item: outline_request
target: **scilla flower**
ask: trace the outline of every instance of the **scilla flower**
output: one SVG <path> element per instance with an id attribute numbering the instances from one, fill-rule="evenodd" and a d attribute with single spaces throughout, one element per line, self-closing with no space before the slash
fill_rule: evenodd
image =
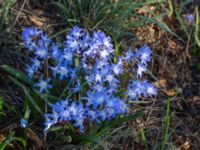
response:
<path id="1" fill-rule="evenodd" d="M 45 80 L 41 77 L 38 83 L 34 84 L 35 87 L 39 87 L 39 93 L 46 92 L 48 92 L 48 89 L 52 88 L 52 84 L 51 86 L 49 83 L 51 79 L 49 78 L 46 80 Z"/>
<path id="2" fill-rule="evenodd" d="M 20 124 L 23 128 L 26 128 L 28 123 L 28 121 L 26 119 L 22 118 L 21 117 Z"/>

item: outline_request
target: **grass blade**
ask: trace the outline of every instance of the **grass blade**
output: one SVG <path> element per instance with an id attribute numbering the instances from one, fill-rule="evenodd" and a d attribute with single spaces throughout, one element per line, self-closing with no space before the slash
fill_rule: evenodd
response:
<path id="1" fill-rule="evenodd" d="M 145 147 L 146 150 L 148 150 L 148 147 L 146 137 L 144 132 L 144 128 L 142 127 L 140 131 L 141 135 L 142 142 L 144 143 Z"/>
<path id="2" fill-rule="evenodd" d="M 165 120 L 165 126 L 164 133 L 162 139 L 161 145 L 160 149 L 163 150 L 166 144 L 168 137 L 168 133 L 170 121 L 170 98 L 168 98 L 167 105 L 167 110 Z"/>
<path id="3" fill-rule="evenodd" d="M 199 34 L 199 12 L 198 7 L 197 5 L 195 9 L 196 15 L 195 28 L 195 39 L 199 47 L 200 47 L 200 43 Z"/>
<path id="4" fill-rule="evenodd" d="M 98 129 L 85 139 L 91 139 L 91 137 L 100 138 L 100 137 L 105 135 L 108 131 L 110 129 L 113 127 L 117 126 L 121 126 L 122 125 L 126 122 L 135 120 L 143 115 L 145 113 L 142 111 L 138 111 L 133 114 L 130 114 L 130 115 L 115 119 L 109 121 L 103 122 L 100 124 Z M 100 132 L 99 130 L 100 128 Z"/>
<path id="5" fill-rule="evenodd" d="M 27 145 L 26 142 L 23 138 L 14 136 L 14 133 L 13 132 L 11 133 L 6 137 L 4 141 L 0 143 L 0 150 L 3 150 L 7 148 L 5 147 L 11 144 L 11 142 L 16 141 L 20 142 L 23 146 L 25 150 Z"/>
<path id="6" fill-rule="evenodd" d="M 30 79 L 22 72 L 15 69 L 8 65 L 4 65 L 0 66 L 1 70 L 2 69 L 11 75 L 15 77 L 21 81 L 23 81 L 23 82 L 28 84 L 31 85 L 32 85 L 32 83 Z"/>
<path id="7" fill-rule="evenodd" d="M 30 93 L 28 88 L 26 87 L 21 83 L 11 76 L 9 76 L 9 77 L 14 83 L 22 88 L 25 94 L 30 102 L 41 115 L 44 116 L 44 115 L 42 111 L 33 98 Z"/>
<path id="8" fill-rule="evenodd" d="M 2 117 L 3 113 L 3 98 L 4 97 L 0 96 L 0 119 Z"/>

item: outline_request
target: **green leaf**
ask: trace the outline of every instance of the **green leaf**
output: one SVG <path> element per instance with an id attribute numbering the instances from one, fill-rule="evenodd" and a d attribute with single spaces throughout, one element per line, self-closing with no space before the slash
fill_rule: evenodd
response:
<path id="1" fill-rule="evenodd" d="M 0 150 L 4 150 L 6 147 L 7 146 L 11 144 L 11 142 L 16 141 L 20 142 L 23 146 L 25 150 L 27 145 L 26 142 L 23 138 L 14 136 L 14 132 L 11 133 L 0 143 Z"/>
<path id="2" fill-rule="evenodd" d="M 32 85 L 32 81 L 22 72 L 15 69 L 8 65 L 4 65 L 0 66 L 0 68 L 8 73 L 14 77 L 22 81 L 27 84 Z"/>
<path id="3" fill-rule="evenodd" d="M 28 89 L 25 87 L 23 87 L 23 89 L 25 93 L 25 94 L 28 98 L 31 103 L 39 113 L 43 116 L 44 116 L 43 112 L 42 111 L 35 101 L 30 94 L 29 89 Z"/>
<path id="4" fill-rule="evenodd" d="M 161 22 L 159 22 L 156 20 L 152 18 L 144 17 L 146 16 L 136 15 L 137 14 L 133 15 L 141 19 L 142 21 L 156 24 L 164 30 L 173 34 L 176 34 L 174 33 L 173 33 L 169 27 L 165 24 Z"/>
<path id="5" fill-rule="evenodd" d="M 101 141 L 99 137 L 93 136 L 83 136 L 79 135 L 81 136 L 72 136 L 73 141 L 83 141 L 93 143 L 100 143 Z"/>
<path id="6" fill-rule="evenodd" d="M 126 122 L 135 120 L 143 115 L 144 113 L 144 112 L 140 110 L 138 111 L 137 111 L 133 114 L 131 114 L 127 116 L 121 117 L 123 118 L 119 118 L 109 121 L 107 124 L 107 126 L 111 128 L 112 127 L 116 126 L 120 126 L 124 124 Z"/>
<path id="7" fill-rule="evenodd" d="M 147 140 L 144 132 L 144 128 L 142 127 L 140 131 L 141 135 L 141 139 L 144 145 L 146 150 L 148 150 Z"/>
<path id="8" fill-rule="evenodd" d="M 26 105 L 26 111 L 25 109 L 24 120 L 25 118 L 28 122 L 30 116 L 30 112 L 31 112 L 29 108 L 29 105 Z"/>
<path id="9" fill-rule="evenodd" d="M 52 131 L 53 132 L 66 129 L 69 130 L 71 130 L 73 133 L 75 131 L 74 126 L 69 122 L 64 125 L 60 125 L 52 126 L 49 130 L 48 132 Z"/>
<path id="10" fill-rule="evenodd" d="M 91 135 L 87 136 L 82 136 L 76 137 L 77 139 L 75 140 L 81 140 L 89 142 L 97 142 L 97 144 L 100 140 L 100 137 L 105 136 L 108 132 L 108 130 L 114 127 L 119 126 L 120 126 L 126 122 L 135 120 L 143 115 L 145 113 L 142 111 L 137 111 L 133 114 L 131 114 L 127 116 L 125 116 L 118 118 L 108 121 L 105 121 L 101 123 L 97 129 L 97 130 L 94 131 Z"/>
<path id="11" fill-rule="evenodd" d="M 0 96 L 0 116 L 3 115 L 3 98 L 4 97 Z"/>
<path id="12" fill-rule="evenodd" d="M 200 38 L 199 33 L 199 12 L 198 7 L 197 5 L 195 9 L 196 15 L 195 28 L 195 39 L 199 47 L 200 47 L 200 40 L 199 36 Z"/>
<path id="13" fill-rule="evenodd" d="M 162 137 L 162 140 L 160 148 L 162 150 L 164 149 L 168 138 L 168 133 L 170 122 L 170 98 L 168 98 L 167 103 L 167 110 L 165 120 L 165 126 L 164 133 Z"/>
<path id="14" fill-rule="evenodd" d="M 30 93 L 30 89 L 26 87 L 21 83 L 11 76 L 8 77 L 14 82 L 14 83 L 22 88 L 25 94 L 30 102 L 41 115 L 44 116 L 43 112 L 42 111 L 35 101 L 32 97 Z"/>
<path id="15" fill-rule="evenodd" d="M 166 24 L 162 22 L 158 22 L 157 20 L 153 18 L 149 18 L 145 16 L 138 15 L 134 14 L 133 16 L 135 16 L 141 19 L 142 22 L 143 20 L 143 24 L 140 25 L 144 25 L 145 22 L 152 23 L 156 24 L 157 25 L 161 28 L 167 32 L 171 33 L 173 35 L 179 39 L 182 40 L 181 37 L 179 37 L 176 33 L 172 32 L 172 31 Z"/>

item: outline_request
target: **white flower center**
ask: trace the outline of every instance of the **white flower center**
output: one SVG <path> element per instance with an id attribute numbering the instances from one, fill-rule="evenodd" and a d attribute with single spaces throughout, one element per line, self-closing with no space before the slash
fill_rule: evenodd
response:
<path id="1" fill-rule="evenodd" d="M 97 81 L 101 81 L 101 76 L 98 74 L 96 74 L 95 80 Z"/>

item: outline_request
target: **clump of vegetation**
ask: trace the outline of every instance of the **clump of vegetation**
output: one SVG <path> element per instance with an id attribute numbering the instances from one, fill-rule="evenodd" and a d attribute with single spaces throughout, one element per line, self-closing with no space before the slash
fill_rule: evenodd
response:
<path id="1" fill-rule="evenodd" d="M 92 35 L 75 25 L 70 31 L 63 43 L 55 42 L 46 35 L 42 30 L 38 30 L 34 28 L 26 28 L 21 35 L 26 48 L 31 52 L 33 52 L 34 56 L 31 60 L 31 66 L 27 65 L 26 71 L 27 71 L 29 78 L 33 79 L 34 75 L 40 76 L 40 80 L 34 86 L 39 88 L 39 93 L 44 93 L 49 94 L 60 99 L 66 99 L 63 101 L 59 101 L 52 105 L 51 103 L 52 113 L 45 112 L 46 121 L 45 124 L 46 126 L 45 131 L 58 122 L 63 122 L 70 121 L 74 122 L 74 126 L 79 127 L 82 133 L 84 130 L 84 121 L 88 119 L 93 122 L 99 123 L 103 121 L 112 119 L 122 114 L 129 112 L 128 102 L 136 100 L 141 96 L 147 97 L 156 95 L 157 91 L 153 84 L 139 80 L 144 72 L 147 71 L 147 64 L 151 59 L 151 50 L 146 44 L 136 51 L 130 50 L 123 56 L 116 56 L 114 47 L 111 42 L 111 38 L 101 31 L 94 31 Z M 53 94 L 54 91 L 49 91 L 53 88 L 57 90 L 63 87 L 66 87 L 58 95 Z M 61 81 L 67 85 L 53 87 L 53 85 L 60 85 Z M 46 95 L 44 98 L 46 103 L 50 103 Z M 126 68 L 124 67 L 132 64 L 131 67 Z M 123 83 L 126 79 L 127 83 Z M 42 65 L 45 69 L 43 70 Z"/>

